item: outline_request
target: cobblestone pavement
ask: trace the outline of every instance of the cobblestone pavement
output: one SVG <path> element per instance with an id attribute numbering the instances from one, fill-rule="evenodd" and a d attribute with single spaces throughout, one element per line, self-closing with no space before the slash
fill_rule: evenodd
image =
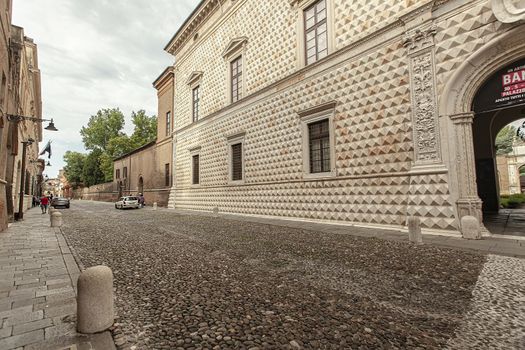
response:
<path id="1" fill-rule="evenodd" d="M 74 287 L 80 271 L 59 229 L 50 227 L 48 214 L 42 215 L 39 209 L 33 209 L 24 214 L 25 220 L 13 224 L 5 231 L 0 233 L 0 350 L 39 350 L 71 349 L 84 350 L 109 350 L 115 348 L 110 333 L 106 332 L 92 336 L 85 336 L 76 333 L 76 295 Z"/>
<path id="2" fill-rule="evenodd" d="M 455 336 L 449 343 L 449 350 L 486 349 L 502 350 L 515 349 L 525 349 L 525 259 L 520 259 L 491 255 L 484 265 L 473 293 L 474 299 L 471 309 L 458 329 Z"/>
<path id="3" fill-rule="evenodd" d="M 333 234 L 211 217 L 178 214 L 174 212 L 147 209 L 118 211 L 107 203 L 75 201 L 70 210 L 64 210 L 65 225 L 62 230 L 86 267 L 103 263 L 113 268 L 120 326 L 133 349 L 300 349 L 440 349 L 445 347 L 468 311 L 474 287 L 486 257 L 478 253 L 340 234 Z"/>

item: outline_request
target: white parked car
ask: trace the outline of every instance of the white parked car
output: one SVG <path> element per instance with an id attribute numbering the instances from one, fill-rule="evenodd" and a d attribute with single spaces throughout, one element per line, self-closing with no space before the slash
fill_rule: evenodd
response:
<path id="1" fill-rule="evenodd" d="M 125 196 L 120 198 L 120 200 L 115 203 L 115 208 L 118 209 L 134 208 L 136 209 L 140 207 L 139 200 L 139 198 L 134 196 Z"/>

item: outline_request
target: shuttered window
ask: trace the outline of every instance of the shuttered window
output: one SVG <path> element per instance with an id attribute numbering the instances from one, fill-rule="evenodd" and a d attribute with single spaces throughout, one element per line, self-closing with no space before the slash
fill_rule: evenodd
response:
<path id="1" fill-rule="evenodd" d="M 120 169 L 117 169 L 116 172 L 115 178 L 118 179 L 120 178 Z"/>
<path id="2" fill-rule="evenodd" d="M 195 184 L 199 184 L 200 180 L 199 167 L 199 155 L 193 155 L 192 158 L 192 171 L 193 169 L 192 178 L 192 183 Z"/>
<path id="3" fill-rule="evenodd" d="M 243 179 L 243 170 L 242 147 L 242 143 L 236 143 L 238 144 L 233 144 L 231 147 L 231 158 L 232 156 L 231 162 L 232 170 L 231 168 L 232 180 L 234 181 L 238 181 Z"/>
<path id="4" fill-rule="evenodd" d="M 169 136 L 171 133 L 171 112 L 167 112 L 166 115 L 166 136 Z"/>
<path id="5" fill-rule="evenodd" d="M 305 52 L 306 64 L 310 64 L 317 61 L 323 57 L 327 56 L 328 50 L 327 19 L 326 0 L 321 0 L 311 5 L 311 6 L 304 10 L 305 46 Z"/>
<path id="6" fill-rule="evenodd" d="M 324 120 L 308 124 L 309 144 L 310 172 L 315 173 L 330 172 L 330 150 L 329 127 L 329 123 L 328 118 Z"/>

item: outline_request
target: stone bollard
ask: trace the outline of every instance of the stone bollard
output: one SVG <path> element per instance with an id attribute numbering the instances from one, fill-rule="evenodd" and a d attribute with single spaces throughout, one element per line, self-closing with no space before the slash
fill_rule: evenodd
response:
<path id="1" fill-rule="evenodd" d="M 153 205 L 153 210 L 157 210 L 157 202 L 154 202 Z"/>
<path id="2" fill-rule="evenodd" d="M 464 239 L 471 239 L 476 240 L 481 239 L 481 228 L 479 222 L 477 218 L 472 216 L 465 216 L 461 218 L 461 229 L 462 235 Z"/>
<path id="3" fill-rule="evenodd" d="M 77 329 L 79 333 L 91 334 L 101 332 L 106 330 L 113 325 L 114 321 L 113 288 L 113 275 L 111 269 L 106 266 L 96 266 L 87 269 L 80 274 L 77 284 L 78 293 L 77 302 Z"/>
<path id="4" fill-rule="evenodd" d="M 421 229 L 420 223 L 420 219 L 417 217 L 410 216 L 412 217 L 408 217 L 407 221 L 409 233 L 409 238 L 410 242 L 415 242 L 413 243 L 421 244 L 423 243 Z"/>
<path id="5" fill-rule="evenodd" d="M 58 210 L 54 208 L 55 207 L 49 206 L 48 209 L 48 214 L 51 216 L 52 213 Z"/>
<path id="6" fill-rule="evenodd" d="M 61 213 L 57 211 L 56 211 L 51 214 L 51 227 L 61 227 L 63 222 Z"/>

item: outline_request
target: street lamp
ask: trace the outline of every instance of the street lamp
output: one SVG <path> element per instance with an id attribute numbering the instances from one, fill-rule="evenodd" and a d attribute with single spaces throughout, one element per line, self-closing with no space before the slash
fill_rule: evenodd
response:
<path id="1" fill-rule="evenodd" d="M 20 184 L 18 220 L 23 220 L 24 197 L 25 183 L 26 161 L 26 147 L 36 141 L 30 138 L 26 141 L 22 141 L 23 146 Z M 49 121 L 49 125 L 45 127 L 46 130 L 53 131 L 58 131 L 54 124 L 53 119 L 45 119 L 14 114 L 2 113 L 6 118 L 9 122 L 15 122 L 17 123 L 21 121 L 27 120 L 35 122 L 40 122 Z"/>
<path id="2" fill-rule="evenodd" d="M 50 119 L 44 119 L 19 115 L 8 114 L 4 114 L 9 122 L 19 122 L 24 120 L 28 120 L 36 122 L 40 122 L 49 121 L 49 125 L 45 127 L 46 130 L 53 131 L 58 131 L 55 126 L 52 118 Z"/>

